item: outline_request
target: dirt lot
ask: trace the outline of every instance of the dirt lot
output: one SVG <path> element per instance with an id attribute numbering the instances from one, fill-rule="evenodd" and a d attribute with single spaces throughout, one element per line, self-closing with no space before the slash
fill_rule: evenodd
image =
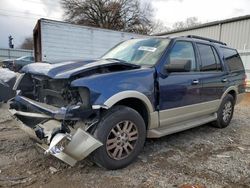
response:
<path id="1" fill-rule="evenodd" d="M 72 168 L 52 157 L 43 155 L 43 151 L 36 147 L 34 142 L 29 139 L 26 134 L 19 130 L 16 122 L 11 118 L 6 109 L 6 106 L 2 105 L 0 111 L 0 187 L 7 187 L 11 186 L 18 187 L 105 187 L 168 187 L 180 187 L 184 184 L 190 184 L 216 188 L 217 187 L 250 187 L 250 94 L 244 102 L 236 107 L 234 117 L 229 127 L 225 129 L 217 129 L 206 125 L 159 139 L 148 139 L 142 153 L 134 163 L 125 169 L 114 171 L 107 171 L 98 167 L 86 159 Z"/>

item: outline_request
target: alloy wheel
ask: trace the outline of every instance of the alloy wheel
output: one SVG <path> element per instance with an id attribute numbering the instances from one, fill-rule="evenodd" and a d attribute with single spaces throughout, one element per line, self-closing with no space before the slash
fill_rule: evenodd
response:
<path id="1" fill-rule="evenodd" d="M 118 123 L 112 128 L 107 138 L 106 145 L 106 149 L 108 154 L 112 159 L 119 160 L 123 159 L 129 156 L 134 149 L 138 139 L 138 131 L 136 126 L 133 122 L 129 121 L 126 120 Z"/>
<path id="2" fill-rule="evenodd" d="M 231 102 L 232 101 L 229 101 L 225 103 L 222 114 L 223 114 L 223 120 L 224 122 L 228 122 L 231 116 L 233 108 L 232 110 L 232 106 L 233 106 Z"/>

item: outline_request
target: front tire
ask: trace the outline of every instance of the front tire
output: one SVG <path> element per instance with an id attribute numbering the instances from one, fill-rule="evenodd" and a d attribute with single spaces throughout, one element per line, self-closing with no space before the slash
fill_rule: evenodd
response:
<path id="1" fill-rule="evenodd" d="M 125 167 L 134 161 L 143 147 L 145 142 L 146 134 L 146 127 L 143 119 L 139 113 L 133 109 L 125 106 L 115 106 L 104 115 L 98 125 L 94 135 L 97 139 L 103 143 L 103 145 L 95 151 L 93 152 L 93 156 L 94 162 L 103 167 L 110 170 L 120 169 Z"/>
<path id="2" fill-rule="evenodd" d="M 213 122 L 213 126 L 219 128 L 223 128 L 227 127 L 230 123 L 231 120 L 233 116 L 234 108 L 235 101 L 232 95 L 228 94 L 223 98 L 223 99 L 219 109 L 217 113 L 217 121 Z"/>

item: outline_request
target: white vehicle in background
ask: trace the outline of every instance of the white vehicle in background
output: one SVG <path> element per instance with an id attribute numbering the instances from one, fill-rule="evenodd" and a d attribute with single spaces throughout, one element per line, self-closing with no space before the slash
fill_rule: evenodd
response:
<path id="1" fill-rule="evenodd" d="M 24 66 L 29 64 L 34 63 L 34 57 L 32 56 L 24 56 L 14 59 L 10 59 L 4 60 L 2 61 L 3 65 L 2 67 L 4 68 L 8 68 L 10 70 L 15 72 L 19 72 L 22 68 Z"/>

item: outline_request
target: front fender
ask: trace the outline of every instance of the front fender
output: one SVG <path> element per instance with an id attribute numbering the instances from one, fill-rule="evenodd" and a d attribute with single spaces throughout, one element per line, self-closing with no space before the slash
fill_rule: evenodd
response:
<path id="1" fill-rule="evenodd" d="M 110 107 L 120 100 L 127 98 L 137 98 L 141 100 L 145 103 L 148 108 L 149 112 L 153 112 L 154 110 L 155 99 L 154 94 L 154 72 L 155 72 L 154 68 L 144 68 L 146 69 L 141 69 L 125 71 L 121 72 L 116 72 L 104 74 L 93 75 L 75 80 L 71 83 L 71 87 L 84 87 L 89 89 L 90 93 L 90 101 L 92 105 L 105 105 Z"/>
<path id="2" fill-rule="evenodd" d="M 110 108 L 111 107 L 118 102 L 124 99 L 129 98 L 136 98 L 142 101 L 147 107 L 147 111 L 150 113 L 152 113 L 154 110 L 154 108 L 152 104 L 148 98 L 147 96 L 142 93 L 141 93 L 137 91 L 130 90 L 126 91 L 123 91 L 116 94 L 110 97 L 110 98 L 105 101 L 104 105 Z"/>

